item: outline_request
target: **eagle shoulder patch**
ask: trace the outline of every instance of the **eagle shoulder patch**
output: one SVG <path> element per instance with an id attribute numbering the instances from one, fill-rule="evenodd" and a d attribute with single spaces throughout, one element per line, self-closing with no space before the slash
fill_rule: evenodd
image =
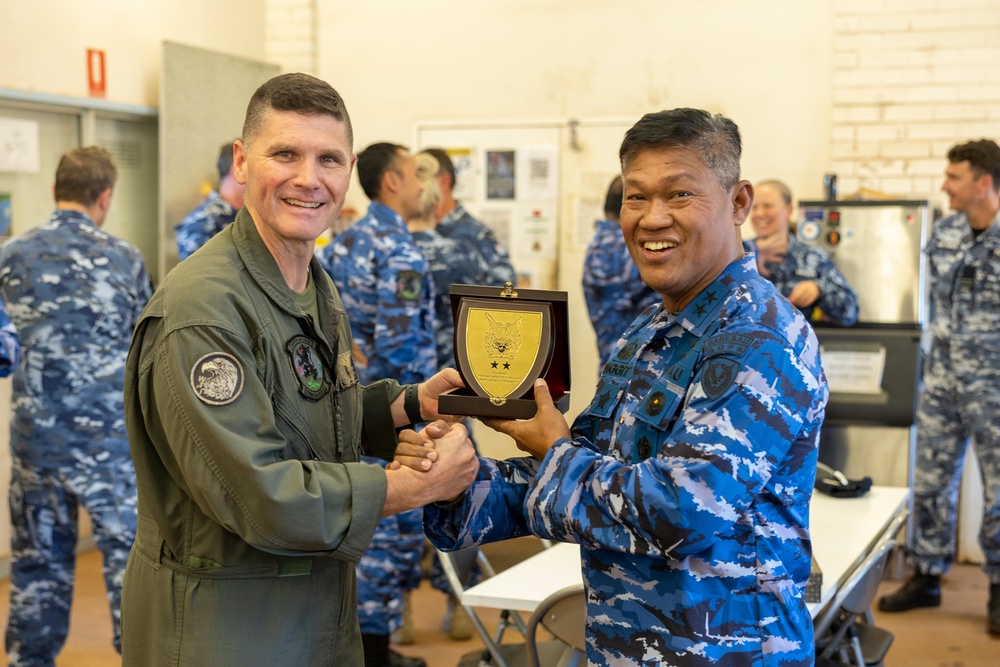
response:
<path id="1" fill-rule="evenodd" d="M 192 388 L 197 397 L 203 402 L 209 405 L 219 406 L 231 403 L 239 396 L 243 389 L 244 375 L 240 362 L 232 355 L 221 352 L 215 352 L 204 355 L 192 367 L 190 378 Z"/>

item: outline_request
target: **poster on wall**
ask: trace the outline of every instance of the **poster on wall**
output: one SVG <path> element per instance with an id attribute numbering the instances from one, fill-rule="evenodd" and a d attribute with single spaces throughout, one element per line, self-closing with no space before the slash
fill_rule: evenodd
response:
<path id="1" fill-rule="evenodd" d="M 484 208 L 479 213 L 478 217 L 494 234 L 501 245 L 506 248 L 510 248 L 511 238 L 512 213 L 509 208 Z"/>
<path id="2" fill-rule="evenodd" d="M 515 164 L 516 154 L 515 150 L 486 150 L 486 199 L 491 200 L 514 200 L 516 196 L 516 169 Z"/>
<path id="3" fill-rule="evenodd" d="M 10 233 L 12 217 L 11 195 L 8 193 L 0 193 L 0 238 L 6 238 Z"/>
<path id="4" fill-rule="evenodd" d="M 475 177 L 473 167 L 473 148 L 449 148 L 444 151 L 452 161 L 455 171 L 455 177 L 453 185 L 453 197 L 461 201 L 475 200 Z"/>
<path id="5" fill-rule="evenodd" d="M 34 121 L 6 118 L 0 118 L 0 172 L 38 173 L 40 169 L 39 155 L 40 151 L 38 122 Z"/>
<path id="6" fill-rule="evenodd" d="M 519 172 L 524 176 L 519 189 L 519 199 L 538 200 L 553 200 L 557 198 L 558 191 L 557 168 L 558 149 L 553 147 L 536 147 L 522 151 L 524 162 L 524 168 Z"/>
<path id="7" fill-rule="evenodd" d="M 573 210 L 572 237 L 574 247 L 578 249 L 588 247 L 596 231 L 596 225 L 598 221 L 606 217 L 603 210 L 604 206 L 604 200 L 595 196 L 576 196 L 573 201 Z"/>
<path id="8" fill-rule="evenodd" d="M 557 225 L 556 206 L 553 201 L 518 204 L 515 220 L 513 247 L 517 248 L 519 257 L 538 259 L 556 259 L 557 253 Z"/>

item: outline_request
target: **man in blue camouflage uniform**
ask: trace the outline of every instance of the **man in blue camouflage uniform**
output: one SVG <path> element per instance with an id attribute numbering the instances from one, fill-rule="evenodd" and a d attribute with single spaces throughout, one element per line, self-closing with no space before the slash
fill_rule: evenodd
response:
<path id="1" fill-rule="evenodd" d="M 8 377 L 18 364 L 21 352 L 20 342 L 14 325 L 10 319 L 4 304 L 0 300 L 0 377 Z"/>
<path id="2" fill-rule="evenodd" d="M 1000 412 L 1000 262 L 1000 146 L 986 139 L 957 145 L 950 150 L 942 190 L 948 194 L 951 208 L 959 212 L 936 222 L 926 247 L 931 275 L 932 339 L 930 354 L 924 360 L 923 391 L 919 401 L 914 472 L 914 529 L 909 536 L 908 555 L 916 573 L 896 592 L 881 599 L 878 607 L 883 611 L 899 611 L 940 605 L 940 576 L 947 572 L 954 557 L 957 497 L 963 464 L 970 440 L 974 443 L 983 479 L 984 513 L 979 539 L 986 560 L 984 567 L 990 582 L 987 632 L 1000 636 L 1000 424 L 997 417 Z"/>
<path id="3" fill-rule="evenodd" d="M 220 231 L 235 220 L 236 215 L 243 205 L 245 187 L 236 180 L 233 170 L 233 141 L 222 145 L 217 162 L 219 185 L 217 190 L 212 190 L 202 202 L 186 216 L 182 222 L 174 228 L 177 239 L 179 259 L 183 260 L 197 250 Z"/>
<path id="4" fill-rule="evenodd" d="M 645 115 L 625 136 L 620 153 L 624 178 L 623 235 L 646 283 L 663 296 L 663 305 L 644 313 L 625 333 L 604 369 L 592 403 L 570 429 L 552 403 L 544 380 L 535 383 L 538 412 L 532 420 L 491 422 L 536 458 L 482 462 L 478 481 L 450 505 L 425 508 L 425 529 L 439 548 L 452 549 L 528 533 L 581 545 L 587 600 L 587 656 L 590 665 L 700 665 L 805 666 L 813 664 L 812 622 L 803 597 L 810 568 L 809 511 L 819 434 L 828 394 L 814 333 L 803 317 L 756 270 L 755 257 L 743 253 L 739 232 L 753 201 L 753 185 L 739 179 L 740 136 L 732 121 L 690 108 Z M 445 429 L 434 423 L 423 432 L 434 436 Z"/>
<path id="5" fill-rule="evenodd" d="M 790 218 L 793 208 L 791 191 L 782 181 L 768 180 L 757 183 L 751 218 L 757 237 L 745 243 L 746 250 L 756 254 L 759 272 L 773 283 L 783 295 L 811 321 L 823 321 L 844 326 L 851 326 L 858 321 L 858 296 L 843 275 L 822 249 L 803 243 L 790 233 Z"/>
<path id="6" fill-rule="evenodd" d="M 12 469 L 11 490 L 12 547 L 10 616 L 5 642 L 12 666 L 52 665 L 67 636 L 74 578 L 78 507 L 82 504 L 91 518 L 95 541 L 103 556 L 103 571 L 113 620 L 115 648 L 120 652 L 120 601 L 123 571 L 136 532 L 136 487 L 124 421 L 123 393 L 125 364 L 132 330 L 151 293 L 151 283 L 141 255 L 135 247 L 102 231 L 117 174 L 110 155 L 102 148 L 90 147 L 67 152 L 58 165 L 55 185 L 56 211 L 44 225 L 10 241 L 0 250 L 0 291 L 25 348 L 24 362 L 14 374 L 11 434 Z"/>
<path id="7" fill-rule="evenodd" d="M 352 328 L 360 380 L 365 385 L 379 378 L 392 377 L 402 384 L 417 384 L 435 374 L 437 361 L 434 338 L 434 302 L 433 281 L 426 262 L 406 226 L 405 220 L 420 215 L 422 186 L 417 176 L 415 158 L 403 147 L 385 142 L 373 144 L 357 155 L 358 178 L 371 204 L 367 215 L 318 251 L 321 263 L 337 286 Z M 403 593 L 417 587 L 421 576 L 420 562 L 423 546 L 420 509 L 382 518 L 371 543 L 357 566 L 359 619 L 366 656 L 366 667 L 380 667 L 384 664 L 413 666 L 425 664 L 423 660 L 405 657 L 388 649 L 387 662 L 379 664 L 377 657 L 387 650 L 390 635 L 402 625 Z M 363 457 L 361 461 L 385 465 L 381 460 Z"/>
<path id="8" fill-rule="evenodd" d="M 479 253 L 490 268 L 487 284 L 501 286 L 508 282 L 517 283 L 515 272 L 508 252 L 498 240 L 492 230 L 467 212 L 461 203 L 454 198 L 453 192 L 456 176 L 455 166 L 445 150 L 438 148 L 429 148 L 422 151 L 435 157 L 439 163 L 438 183 L 441 191 L 441 200 L 437 212 L 439 219 L 437 230 L 441 235 L 457 241 L 471 244 Z"/>
<path id="9" fill-rule="evenodd" d="M 426 151 L 416 155 L 418 176 L 424 188 L 421 198 L 421 214 L 407 221 L 407 226 L 411 232 L 414 241 L 426 259 L 432 276 L 435 290 L 435 334 L 437 350 L 437 365 L 439 369 L 455 367 L 454 348 L 454 324 L 451 306 L 450 288 L 454 284 L 466 284 L 477 285 L 488 284 L 490 268 L 474 246 L 444 237 L 436 229 L 438 223 L 434 213 L 441 200 L 441 192 L 436 178 L 439 167 L 438 161 Z"/>
<path id="10" fill-rule="evenodd" d="M 662 300 L 658 294 L 643 283 L 637 266 L 630 255 L 622 234 L 619 218 L 622 202 L 622 180 L 618 175 L 611 183 L 607 192 L 604 207 L 605 219 L 597 222 L 597 230 L 587 249 L 583 274 L 583 289 L 589 315 L 596 333 L 599 357 L 602 364 L 609 358 L 620 336 L 641 312 Z"/>

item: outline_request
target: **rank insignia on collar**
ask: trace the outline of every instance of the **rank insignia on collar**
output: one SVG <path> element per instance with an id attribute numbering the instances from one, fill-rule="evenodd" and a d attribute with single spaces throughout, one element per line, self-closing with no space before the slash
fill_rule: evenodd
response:
<path id="1" fill-rule="evenodd" d="M 305 336 L 298 335 L 290 339 L 286 344 L 286 350 L 289 356 L 290 362 L 299 384 L 299 392 L 306 398 L 312 401 L 317 401 L 327 394 L 330 387 L 321 358 L 316 348 L 316 342 Z"/>
<path id="2" fill-rule="evenodd" d="M 715 400 L 722 396 L 734 382 L 741 366 L 739 362 L 731 358 L 713 357 L 706 362 L 701 381 L 702 387 L 709 399 Z"/>
<path id="3" fill-rule="evenodd" d="M 214 352 L 203 356 L 193 365 L 190 376 L 190 383 L 197 397 L 203 402 L 209 405 L 219 406 L 231 403 L 239 396 L 243 388 L 244 374 L 241 364 L 235 357 L 229 354 L 220 352 Z"/>

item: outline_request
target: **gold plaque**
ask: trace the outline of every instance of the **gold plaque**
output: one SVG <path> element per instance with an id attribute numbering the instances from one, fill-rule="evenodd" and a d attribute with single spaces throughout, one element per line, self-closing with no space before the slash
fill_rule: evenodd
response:
<path id="1" fill-rule="evenodd" d="M 455 329 L 464 340 L 457 346 L 465 352 L 457 358 L 463 377 L 478 395 L 487 397 L 496 405 L 503 405 L 508 398 L 521 398 L 538 377 L 543 377 L 550 358 L 552 339 L 552 316 L 550 304 L 539 302 L 512 302 L 500 304 L 482 299 L 462 299 Z"/>
<path id="2" fill-rule="evenodd" d="M 504 288 L 462 285 L 453 285 L 451 293 L 455 325 L 455 362 L 467 388 L 447 392 L 439 397 L 439 411 L 445 414 L 506 418 L 531 418 L 536 410 L 533 393 L 534 382 L 540 377 L 545 377 L 558 409 L 566 412 L 569 402 L 569 368 L 566 293 L 531 289 L 515 290 L 509 282 Z"/>

